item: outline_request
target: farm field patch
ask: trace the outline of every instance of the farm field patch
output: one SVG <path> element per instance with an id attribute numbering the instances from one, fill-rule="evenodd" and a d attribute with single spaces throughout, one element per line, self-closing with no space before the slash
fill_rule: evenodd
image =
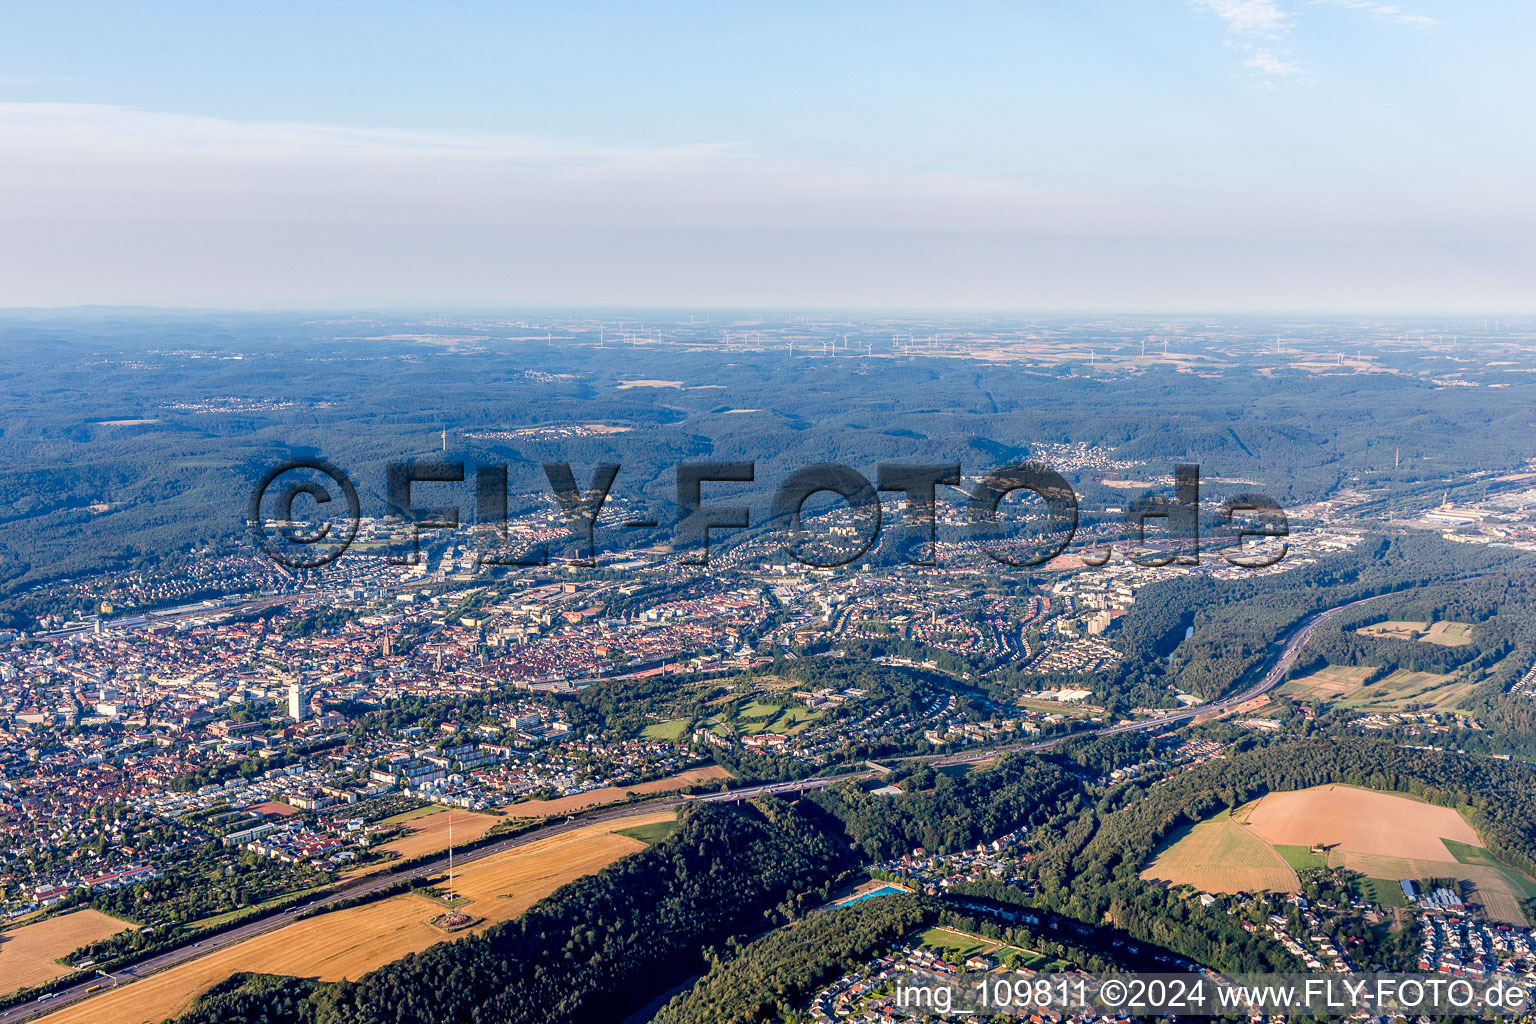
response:
<path id="1" fill-rule="evenodd" d="M 1472 641 L 1475 628 L 1474 624 L 1443 620 L 1431 622 L 1404 620 L 1391 620 L 1359 628 L 1356 632 L 1362 635 L 1393 638 L 1453 647 L 1466 645 Z"/>
<path id="2" fill-rule="evenodd" d="M 1358 709 L 1405 710 L 1411 705 L 1423 710 L 1441 711 L 1456 708 L 1469 694 L 1476 684 L 1469 680 L 1458 680 L 1456 676 L 1399 669 L 1370 685 L 1345 702 Z"/>
<path id="3" fill-rule="evenodd" d="M 535 800 L 505 805 L 504 810 L 512 818 L 531 818 L 573 813 L 586 808 L 625 801 L 631 792 L 647 795 L 675 791 L 697 783 L 730 778 L 730 772 L 717 765 L 692 769 L 670 777 L 631 786 L 602 788 L 551 800 Z"/>
<path id="4" fill-rule="evenodd" d="M 639 840 L 615 833 L 612 824 L 596 824 L 470 863 L 455 873 L 454 890 L 469 900 L 462 910 L 480 922 L 449 938 L 426 922 L 443 911 L 417 896 L 405 894 L 293 923 L 190 962 L 86 1000 L 42 1018 L 50 1024 L 94 1024 L 103 1020 L 121 1024 L 156 1024 L 184 1010 L 196 996 L 237 971 L 290 975 L 325 980 L 354 979 L 384 964 L 433 945 L 482 932 L 493 923 L 512 919 L 564 884 L 597 871 L 646 845 Z M 643 826 L 673 819 L 670 810 L 627 821 L 630 826 Z"/>
<path id="5" fill-rule="evenodd" d="M 1330 855 L 1330 864 L 1384 879 L 1452 879 L 1469 884 L 1464 894 L 1473 902 L 1481 905 L 1489 918 L 1514 924 L 1527 924 L 1520 900 L 1533 894 L 1532 883 L 1514 869 L 1501 865 L 1487 866 L 1336 851 Z"/>
<path id="6" fill-rule="evenodd" d="M 1372 666 L 1346 666 L 1330 665 L 1315 673 L 1287 681 L 1277 692 L 1294 699 L 1329 704 L 1338 702 L 1358 710 L 1405 711 L 1410 705 L 1427 710 L 1448 710 L 1458 706 L 1475 686 L 1475 682 L 1450 675 L 1398 669 L 1371 683 L 1365 681 L 1380 669 Z"/>
<path id="7" fill-rule="evenodd" d="M 377 849 L 396 853 L 401 859 L 405 859 L 446 850 L 448 843 L 448 831 L 451 818 L 454 844 L 459 845 L 480 838 L 500 820 L 497 816 L 462 810 L 435 809 L 427 813 L 407 812 L 404 822 L 407 834 L 380 845 Z"/>
<path id="8" fill-rule="evenodd" d="M 1297 698 L 1325 701 L 1334 700 L 1359 691 L 1364 682 L 1376 670 L 1369 666 L 1346 666 L 1330 665 L 1314 673 L 1289 680 L 1278 690 L 1280 694 Z"/>
<path id="9" fill-rule="evenodd" d="M 1142 878 L 1167 882 L 1173 885 L 1189 884 L 1199 889 L 1226 892 L 1291 892 L 1300 885 L 1295 871 L 1271 845 L 1252 835 L 1234 820 L 1230 812 L 1223 813 L 1193 826 L 1158 853 L 1142 874 Z"/>
<path id="10" fill-rule="evenodd" d="M 1225 812 L 1191 827 L 1157 853 L 1141 876 L 1216 892 L 1288 891 L 1297 887 L 1296 873 L 1318 867 L 1344 868 L 1359 875 L 1362 894 L 1384 907 L 1405 905 L 1398 880 L 1456 880 L 1470 902 L 1480 905 L 1491 920 L 1526 924 L 1521 901 L 1536 895 L 1536 883 L 1494 858 L 1465 817 L 1454 808 L 1434 805 L 1412 797 L 1342 786 L 1324 786 L 1300 791 L 1272 793 L 1229 814 Z M 1260 873 L 1265 853 L 1285 868 L 1289 881 Z"/>
<path id="11" fill-rule="evenodd" d="M 70 969 L 53 961 L 89 943 L 101 940 L 132 927 L 128 923 L 91 909 L 84 909 L 0 932 L 0 991 L 1 995 L 72 973 Z"/>
<path id="12" fill-rule="evenodd" d="M 1441 839 L 1446 838 L 1477 847 L 1484 845 L 1472 827 L 1454 808 L 1432 805 L 1409 797 L 1344 786 L 1333 785 L 1298 791 L 1272 793 L 1246 808 L 1240 820 L 1255 836 L 1272 845 L 1321 845 L 1360 853 L 1455 862 Z"/>

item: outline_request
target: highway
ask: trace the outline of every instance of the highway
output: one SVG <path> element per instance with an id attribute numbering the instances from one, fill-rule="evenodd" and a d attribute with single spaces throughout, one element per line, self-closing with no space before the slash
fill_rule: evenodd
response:
<path id="1" fill-rule="evenodd" d="M 420 878 L 447 868 L 447 856 L 397 874 L 370 875 L 341 885 L 301 908 L 269 914 L 213 936 L 174 949 L 120 971 L 111 980 L 97 978 L 81 982 L 40 1003 L 30 1002 L 0 1012 L 0 1024 L 14 1024 L 58 1009 L 86 997 L 88 989 L 101 984 L 117 985 L 188 961 L 291 923 L 294 913 L 374 892 L 403 879 Z M 1006 753 L 1046 751 L 1068 740 L 1166 729 L 1202 715 L 1223 713 L 1274 689 L 1281 683 L 1317 629 L 1350 608 L 1377 599 L 1373 596 L 1312 615 L 1289 639 L 1274 664 L 1251 686 L 1217 701 L 1185 707 L 1156 717 L 1071 733 L 1045 740 L 994 747 L 957 754 L 919 755 L 887 759 L 893 763 L 927 762 L 937 767 L 984 763 Z M 872 768 L 830 776 L 744 787 L 698 797 L 667 797 L 635 804 L 623 804 L 546 826 L 457 855 L 456 862 L 466 863 L 594 824 L 674 807 L 686 801 L 735 802 L 762 796 L 804 792 L 847 782 L 877 778 L 886 773 Z"/>
<path id="2" fill-rule="evenodd" d="M 1318 629 L 1347 610 L 1386 595 L 1377 595 L 1320 612 L 1308 619 L 1288 640 L 1276 661 L 1257 682 L 1237 693 L 1212 702 L 1187 706 L 1155 717 L 1075 732 L 1039 741 L 1019 743 L 948 755 L 916 755 L 885 759 L 891 763 L 926 762 L 936 767 L 986 763 L 1006 753 L 1045 751 L 1069 740 L 1140 732 L 1159 731 L 1204 715 L 1224 713 L 1278 687 L 1295 663 L 1301 651 Z M 870 769 L 865 771 L 743 788 L 697 798 L 712 801 L 737 801 L 763 795 L 790 793 L 823 788 L 843 782 L 872 779 L 885 773 Z"/>
<path id="3" fill-rule="evenodd" d="M 101 992 L 189 961 L 290 924 L 298 912 L 375 892 L 404 879 L 416 879 L 447 869 L 447 854 L 428 863 L 395 874 L 379 873 L 343 883 L 308 904 L 285 911 L 273 912 L 228 930 L 187 944 L 124 968 L 109 976 L 98 976 L 62 990 L 49 999 L 24 1003 L 0 1012 L 0 1024 L 12 1024 L 55 1011 L 87 997 L 89 989 L 102 985 Z M 667 809 L 683 802 L 683 797 L 667 797 L 638 804 L 622 804 L 551 824 L 470 851 L 455 853 L 455 866 L 468 863 L 598 823 Z"/>

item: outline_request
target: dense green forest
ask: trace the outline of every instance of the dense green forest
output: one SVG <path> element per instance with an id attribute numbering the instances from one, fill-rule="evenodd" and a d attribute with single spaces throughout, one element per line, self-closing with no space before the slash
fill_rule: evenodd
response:
<path id="1" fill-rule="evenodd" d="M 940 910 L 936 902 L 916 897 L 899 896 L 870 900 L 814 915 L 715 959 L 706 975 L 689 991 L 677 997 L 652 1019 L 652 1024 L 750 1024 L 781 1019 L 784 1013 L 797 1008 L 824 982 L 883 952 L 895 941 L 938 918 Z"/>
<path id="2" fill-rule="evenodd" d="M 1144 587 L 1133 609 L 1124 617 L 1118 642 L 1125 656 L 1103 687 L 1131 702 L 1164 701 L 1169 684 L 1209 699 L 1257 673 L 1273 654 L 1275 642 L 1313 613 L 1377 595 L 1411 591 L 1463 579 L 1507 581 L 1528 570 L 1530 556 L 1514 550 L 1451 543 L 1431 535 L 1408 533 L 1394 537 L 1370 536 L 1352 551 L 1274 576 L 1220 580 L 1205 574 L 1191 574 Z M 1414 651 L 1414 657 L 1447 659 L 1454 656 Z M 1375 614 L 1375 608 L 1362 605 L 1361 616 Z M 1392 608 L 1395 598 L 1380 603 Z"/>
<path id="3" fill-rule="evenodd" d="M 79 316 L 0 322 L 7 404 L 0 414 L 0 450 L 12 456 L 0 472 L 0 592 L 31 613 L 44 606 L 24 595 L 35 584 L 89 572 L 175 564 L 194 548 L 241 549 L 246 491 L 266 468 L 294 454 L 327 458 L 353 476 L 369 515 L 383 511 L 385 463 L 441 452 L 441 431 L 447 427 L 450 458 L 508 466 L 514 515 L 546 497 L 541 461 L 568 461 L 584 470 L 599 461 L 622 464 L 614 494 L 656 513 L 665 535 L 676 513 L 673 466 L 686 459 L 753 459 L 761 485 L 747 489 L 764 520 L 773 485 L 802 466 L 836 460 L 871 474 L 878 461 L 959 462 L 968 474 L 1048 453 L 1046 445 L 1089 443 L 1163 473 L 1176 462 L 1199 463 L 1205 478 L 1240 478 L 1284 504 L 1316 499 L 1369 474 L 1381 506 L 1475 483 L 1476 477 L 1517 466 L 1530 456 L 1522 374 L 1500 374 L 1502 401 L 1488 402 L 1479 388 L 1442 388 L 1418 375 L 1444 365 L 1406 345 L 1376 350 L 1391 373 L 1307 373 L 1280 366 L 1246 330 L 1267 338 L 1275 326 L 1252 319 L 1192 323 L 1184 345 L 1212 362 L 1200 375 L 1157 363 L 1136 373 L 1103 374 L 1074 361 L 1037 365 L 918 355 L 893 358 L 890 324 L 839 325 L 839 332 L 866 336 L 879 358 L 720 348 L 720 325 L 650 316 L 664 344 L 601 350 L 591 320 L 544 317 L 545 330 L 469 318 L 454 326 L 451 350 L 415 336 L 441 333 L 441 322 L 203 313 Z M 963 325 L 962 331 L 1011 333 L 1046 327 L 1065 342 L 1134 346 L 1145 338 L 1134 321 L 1080 324 L 1001 319 Z M 1090 472 L 1067 474 L 1087 510 L 1122 504 L 1123 496 Z M 1358 326 L 1319 320 L 1291 343 L 1332 353 Z M 587 422 L 628 428 L 619 433 L 556 436 L 511 432 Z M 802 317 L 753 318 L 756 330 L 800 333 L 813 330 Z M 627 378 L 678 381 L 678 387 L 622 388 Z M 642 538 L 625 534 L 599 543 L 632 545 Z M 1207 483 L 1208 495 L 1243 488 Z"/>
<path id="4" fill-rule="evenodd" d="M 811 794 L 808 799 L 835 818 L 848 838 L 870 860 L 881 860 L 919 848 L 936 852 L 953 852 L 1025 826 L 1036 825 L 1077 812 L 1082 805 L 1078 776 L 1056 763 L 1031 755 L 1010 755 L 991 768 L 956 776 L 924 768 L 898 781 L 908 791 L 901 797 L 880 796 L 850 783 Z"/>

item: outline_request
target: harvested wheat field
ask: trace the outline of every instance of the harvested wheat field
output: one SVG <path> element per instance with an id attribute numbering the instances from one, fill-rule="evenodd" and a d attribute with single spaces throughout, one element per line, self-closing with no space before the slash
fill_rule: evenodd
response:
<path id="1" fill-rule="evenodd" d="M 1142 873 L 1143 878 L 1193 886 L 1211 892 L 1292 891 L 1299 885 L 1291 865 L 1344 868 L 1376 881 L 1365 891 L 1394 891 L 1397 879 L 1458 879 L 1471 885 L 1462 891 L 1492 920 L 1527 925 L 1521 899 L 1536 898 L 1536 883 L 1498 861 L 1488 852 L 1470 824 L 1454 809 L 1428 804 L 1410 797 L 1343 786 L 1325 786 L 1301 791 L 1272 793 L 1229 814 L 1224 812 L 1187 830 L 1158 852 Z M 1306 852 L 1319 845 L 1327 851 Z"/>
<path id="2" fill-rule="evenodd" d="M 1227 811 L 1213 818 L 1197 824 L 1157 854 L 1140 876 L 1145 879 L 1166 882 L 1173 885 L 1188 884 L 1202 890 L 1226 892 L 1291 892 L 1300 886 L 1296 874 L 1277 851 L 1236 823 Z"/>
<path id="3" fill-rule="evenodd" d="M 672 811 L 662 811 L 587 827 L 473 862 L 456 872 L 454 891 L 471 900 L 461 910 L 481 922 L 449 938 L 426 922 L 443 912 L 443 908 L 415 895 L 407 894 L 297 922 L 72 1006 L 42 1019 L 50 1024 L 156 1024 L 184 1010 L 197 995 L 239 970 L 317 978 L 324 980 L 354 979 L 384 964 L 441 942 L 479 933 L 492 923 L 511 919 L 564 884 L 597 871 L 631 853 L 645 849 L 645 843 L 612 831 L 672 819 Z"/>
<path id="4" fill-rule="evenodd" d="M 1256 836 L 1273 845 L 1325 845 L 1358 853 L 1422 860 L 1455 863 L 1442 838 L 1476 847 L 1484 846 L 1473 827 L 1454 809 L 1425 803 L 1412 798 L 1343 786 L 1332 785 L 1293 792 L 1271 793 L 1249 807 L 1241 820 Z"/>
<path id="5" fill-rule="evenodd" d="M 451 818 L 454 843 L 458 846 L 481 837 L 501 819 L 493 815 L 461 810 L 444 810 L 408 820 L 403 826 L 409 830 L 405 835 L 381 845 L 378 849 L 395 852 L 402 859 L 446 850 L 448 845 L 448 826 Z"/>
<path id="6" fill-rule="evenodd" d="M 83 909 L 0 933 L 0 995 L 69 974 L 71 970 L 54 962 L 86 944 L 103 939 L 132 927 L 125 922 L 91 909 Z"/>
<path id="7" fill-rule="evenodd" d="M 717 765 L 693 769 L 674 776 L 628 787 L 607 787 L 553 800 L 536 800 L 506 805 L 504 809 L 509 816 L 516 818 L 533 818 L 572 813 L 577 810 L 624 801 L 631 792 L 647 795 L 674 791 L 701 782 L 730 778 L 730 772 Z"/>

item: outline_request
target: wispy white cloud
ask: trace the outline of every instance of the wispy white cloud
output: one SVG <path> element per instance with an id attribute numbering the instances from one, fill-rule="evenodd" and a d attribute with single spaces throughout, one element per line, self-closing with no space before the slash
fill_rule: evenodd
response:
<path id="1" fill-rule="evenodd" d="M 1292 18 L 1291 14 L 1277 5 L 1273 0 L 1195 0 L 1197 6 L 1213 13 L 1224 22 L 1229 31 L 1243 35 L 1257 35 L 1278 37 L 1289 30 Z"/>
<path id="2" fill-rule="evenodd" d="M 1281 41 L 1294 28 L 1294 13 L 1272 0 L 1192 0 L 1196 8 L 1210 12 L 1222 21 L 1231 37 L 1227 44 L 1247 54 L 1243 67 L 1258 86 L 1272 89 L 1278 80 L 1309 84 L 1317 77 L 1289 54 L 1280 54 L 1255 44 L 1255 40 Z M 1431 17 L 1408 12 L 1398 5 L 1377 0 L 1306 0 L 1309 6 L 1330 5 L 1364 12 L 1377 19 L 1427 29 L 1438 28 L 1438 21 Z"/>
<path id="3" fill-rule="evenodd" d="M 1315 78 L 1308 70 L 1287 55 L 1278 55 L 1268 48 L 1256 46 L 1254 39 L 1282 40 L 1292 28 L 1293 14 L 1272 0 L 1194 0 L 1197 7 L 1213 13 L 1224 23 L 1231 37 L 1225 44 L 1247 54 L 1243 66 L 1255 87 L 1273 89 L 1276 81 L 1311 82 Z"/>
<path id="4" fill-rule="evenodd" d="M 310 123 L 252 122 L 88 104 L 0 102 L 0 226 L 17 220 L 232 223 L 301 219 L 337 224 L 396 218 L 425 222 L 568 225 L 785 224 L 868 228 L 884 224 L 922 230 L 956 224 L 978 230 L 1001 221 L 1059 231 L 1086 225 L 1103 231 L 1145 207 L 1141 200 L 1104 191 L 1090 192 L 1022 175 L 965 170 L 911 169 L 773 156 L 729 141 L 667 146 L 605 144 L 497 133 L 396 131 Z"/>
<path id="5" fill-rule="evenodd" d="M 1438 27 L 1439 21 L 1432 17 L 1408 12 L 1396 4 L 1382 3 L 1377 0 L 1308 0 L 1313 5 L 1323 4 L 1345 7 L 1366 12 L 1376 17 L 1396 23 L 1427 29 Z"/>
<path id="6" fill-rule="evenodd" d="M 1295 62 L 1278 55 L 1266 49 L 1258 49 L 1246 60 L 1244 65 L 1249 71 L 1265 80 L 1276 79 L 1290 79 L 1310 83 L 1315 77 L 1312 72 Z"/>

